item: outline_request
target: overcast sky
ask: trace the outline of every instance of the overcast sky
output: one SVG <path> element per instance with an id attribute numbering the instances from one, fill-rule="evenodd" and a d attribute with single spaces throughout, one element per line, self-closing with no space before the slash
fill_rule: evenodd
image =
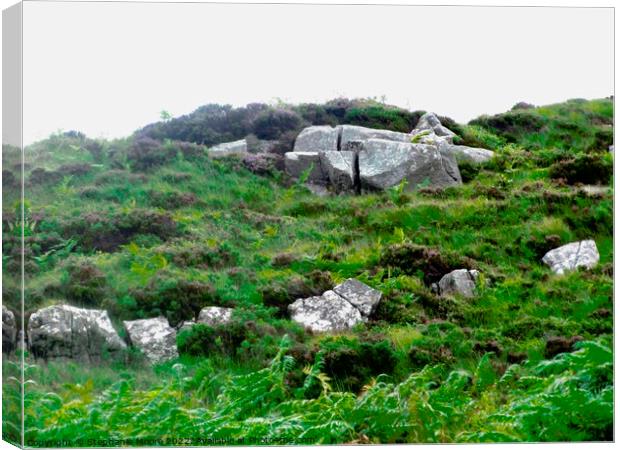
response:
<path id="1" fill-rule="evenodd" d="M 259 101 L 322 102 L 335 97 L 385 97 L 387 102 L 411 109 L 431 110 L 463 123 L 482 114 L 503 112 L 520 100 L 543 105 L 571 98 L 599 98 L 613 94 L 613 9 L 372 6 L 244 5 L 210 4 L 30 3 L 24 5 L 24 144 L 28 144 L 58 130 L 77 129 L 92 137 L 122 137 L 157 119 L 163 108 L 176 116 L 188 113 L 203 104 L 212 102 L 239 105 Z"/>

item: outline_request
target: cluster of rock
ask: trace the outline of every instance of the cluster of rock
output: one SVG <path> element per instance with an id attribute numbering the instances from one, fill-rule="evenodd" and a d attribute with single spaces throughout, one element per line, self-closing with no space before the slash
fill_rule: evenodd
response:
<path id="1" fill-rule="evenodd" d="M 106 310 L 84 309 L 68 305 L 54 305 L 37 310 L 29 318 L 26 335 L 23 340 L 32 354 L 37 358 L 54 359 L 63 358 L 92 363 L 112 358 L 127 348 L 128 344 L 137 348 L 153 363 L 161 362 L 178 356 L 176 342 L 177 332 L 190 328 L 197 323 L 213 326 L 231 323 L 234 309 L 212 306 L 203 308 L 196 320 L 183 322 L 178 328 L 172 327 L 166 318 L 160 317 L 123 322 L 127 343 L 118 335 Z M 382 293 L 355 279 L 349 279 L 318 296 L 298 299 L 288 306 L 291 319 L 313 332 L 332 332 L 346 330 L 368 320 L 381 301 Z M 541 259 L 557 275 L 582 267 L 593 268 L 600 260 L 599 252 L 593 239 L 566 244 L 549 252 Z M 443 276 L 440 281 L 432 286 L 432 290 L 440 296 L 460 296 L 466 298 L 474 298 L 480 275 L 477 270 L 457 269 Z M 2 340 L 3 352 L 11 353 L 21 341 L 14 313 L 2 305 Z"/>
<path id="2" fill-rule="evenodd" d="M 486 161 L 493 157 L 493 151 L 453 144 L 455 133 L 443 126 L 434 113 L 424 114 L 410 134 L 351 125 L 327 126 L 312 126 L 304 129 L 295 140 L 294 151 L 285 153 L 285 170 L 292 177 L 299 178 L 304 174 L 309 185 L 328 186 L 334 192 L 360 192 L 386 189 L 398 185 L 405 179 L 409 190 L 423 183 L 436 187 L 444 187 L 461 184 L 461 178 L 458 163 L 464 161 L 476 164 Z"/>
<path id="3" fill-rule="evenodd" d="M 366 321 L 375 310 L 381 299 L 382 293 L 366 285 L 355 279 L 347 279 L 346 281 L 325 292 L 320 296 L 315 296 L 303 299 L 298 299 L 288 306 L 291 319 L 314 332 L 338 331 L 349 329 L 359 323 Z"/>
<path id="4" fill-rule="evenodd" d="M 50 359 L 69 359 L 83 362 L 94 363 L 115 358 L 130 345 L 139 349 L 150 362 L 158 363 L 178 356 L 176 343 L 177 329 L 171 326 L 165 317 L 150 318 L 123 322 L 127 343 L 118 334 L 105 310 L 79 308 L 63 304 L 42 308 L 31 315 L 28 322 L 26 335 L 27 347 L 35 358 Z M 232 308 L 206 307 L 200 313 L 196 321 L 184 322 L 181 329 L 185 329 L 197 323 L 203 323 L 211 326 L 228 323 L 232 316 Z M 2 322 L 3 340 L 3 352 L 9 353 L 16 348 L 17 338 L 17 329 L 14 313 L 3 306 Z"/>

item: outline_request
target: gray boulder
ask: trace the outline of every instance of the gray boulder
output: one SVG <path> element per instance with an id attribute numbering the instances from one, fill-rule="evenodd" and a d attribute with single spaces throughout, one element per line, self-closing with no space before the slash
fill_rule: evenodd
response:
<path id="1" fill-rule="evenodd" d="M 446 141 L 452 142 L 450 141 L 457 135 L 446 127 L 442 125 L 440 121 L 434 113 L 429 112 L 424 114 L 419 120 L 411 134 L 414 135 L 426 131 L 446 139 Z"/>
<path id="2" fill-rule="evenodd" d="M 327 332 L 340 331 L 348 329 L 363 321 L 360 311 L 349 302 L 337 294 L 331 290 L 324 292 L 322 296 L 317 296 L 304 299 L 298 299 L 287 307 L 291 315 L 291 319 L 314 332 Z"/>
<path id="3" fill-rule="evenodd" d="M 312 167 L 312 169 L 306 182 L 322 185 L 328 184 L 329 176 L 322 166 L 319 152 L 286 152 L 284 161 L 286 173 L 292 177 L 298 178 L 306 171 Z"/>
<path id="4" fill-rule="evenodd" d="M 211 326 L 222 325 L 229 324 L 232 320 L 232 315 L 234 310 L 231 308 L 220 307 L 214 306 L 209 306 L 211 307 L 206 307 L 201 310 L 198 317 L 197 322 Z"/>
<path id="5" fill-rule="evenodd" d="M 212 147 L 208 150 L 208 154 L 213 157 L 222 157 L 232 155 L 245 155 L 248 151 L 248 147 L 246 139 L 241 139 L 241 140 L 219 144 Z"/>
<path id="6" fill-rule="evenodd" d="M 478 270 L 458 269 L 447 274 L 442 277 L 437 286 L 439 295 L 446 296 L 459 295 L 468 298 L 473 298 L 476 286 L 479 276 Z"/>
<path id="7" fill-rule="evenodd" d="M 294 148 L 294 152 L 310 152 L 333 151 L 338 151 L 338 136 L 339 130 L 330 126 L 312 126 L 304 129 L 297 137 L 295 141 Z"/>
<path id="8" fill-rule="evenodd" d="M 168 320 L 164 317 L 156 317 L 158 318 L 143 319 L 123 322 L 130 342 L 134 346 L 141 350 L 148 360 L 153 363 L 157 363 L 169 360 L 178 356 L 176 344 L 176 330 L 168 324 Z"/>
<path id="9" fill-rule="evenodd" d="M 385 130 L 375 129 L 352 125 L 342 125 L 338 127 L 340 132 L 340 146 L 339 150 L 344 151 L 355 151 L 358 141 L 364 141 L 370 139 L 380 139 L 397 142 L 411 142 L 411 137 L 409 134 Z"/>
<path id="10" fill-rule="evenodd" d="M 337 192 L 344 192 L 353 190 L 355 186 L 356 171 L 355 164 L 356 156 L 354 152 L 349 151 L 332 151 L 319 153 L 320 163 L 324 171 L 327 172 L 329 183 Z"/>
<path id="11" fill-rule="evenodd" d="M 375 310 L 381 299 L 382 293 L 362 283 L 356 279 L 351 278 L 333 288 L 334 292 L 346 300 L 359 310 L 363 317 L 369 317 Z"/>
<path id="12" fill-rule="evenodd" d="M 579 267 L 593 268 L 598 264 L 600 257 L 596 244 L 594 240 L 585 240 L 567 244 L 547 252 L 541 260 L 550 267 L 552 271 L 558 274 L 563 274 L 567 271 L 575 270 Z"/>
<path id="13" fill-rule="evenodd" d="M 15 316 L 12 311 L 11 311 L 2 304 L 2 351 L 5 353 L 10 353 L 16 348 L 17 326 Z"/>
<path id="14" fill-rule="evenodd" d="M 458 163 L 465 162 L 472 164 L 480 164 L 490 160 L 496 154 L 490 150 L 459 145 L 454 145 L 449 144 L 442 146 L 441 151 L 453 155 Z"/>
<path id="15" fill-rule="evenodd" d="M 370 139 L 364 142 L 364 149 L 359 154 L 359 175 L 362 189 L 373 190 L 382 190 L 398 185 L 404 178 L 408 183 L 407 189 L 412 190 L 422 183 L 427 183 L 432 187 L 443 187 L 462 184 L 456 161 L 453 156 L 441 152 L 436 146 L 398 142 L 376 139 Z"/>
<path id="16" fill-rule="evenodd" d="M 98 362 L 114 355 L 126 347 L 114 328 L 106 310 L 83 309 L 67 305 L 54 305 L 37 311 L 30 316 L 27 328 L 31 351 L 35 357 L 50 358 L 68 358 L 85 362 Z"/>

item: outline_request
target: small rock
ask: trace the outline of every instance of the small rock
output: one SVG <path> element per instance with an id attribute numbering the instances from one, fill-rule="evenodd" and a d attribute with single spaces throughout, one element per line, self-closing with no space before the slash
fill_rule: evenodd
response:
<path id="1" fill-rule="evenodd" d="M 248 151 L 248 147 L 246 139 L 241 139 L 241 140 L 219 144 L 213 147 L 208 150 L 208 154 L 213 157 L 221 157 L 231 155 L 245 155 Z"/>
<path id="2" fill-rule="evenodd" d="M 333 288 L 334 292 L 342 297 L 358 309 L 363 316 L 366 317 L 370 316 L 375 310 L 381 299 L 382 293 L 362 283 L 356 279 L 351 278 Z"/>
<path id="3" fill-rule="evenodd" d="M 232 319 L 233 308 L 229 308 L 213 306 L 209 306 L 211 307 L 206 307 L 201 310 L 198 317 L 197 322 L 211 326 L 224 325 L 230 323 Z"/>
<path id="4" fill-rule="evenodd" d="M 16 348 L 16 344 L 17 328 L 15 317 L 12 311 L 11 311 L 2 304 L 2 351 L 5 353 L 10 353 Z"/>
<path id="5" fill-rule="evenodd" d="M 343 151 L 335 152 L 320 152 L 320 162 L 323 170 L 327 172 L 330 184 L 336 192 L 345 192 L 354 190 L 355 176 L 355 161 L 356 155 L 350 151 Z"/>
<path id="6" fill-rule="evenodd" d="M 162 362 L 177 357 L 178 355 L 176 343 L 176 330 L 168 324 L 168 320 L 164 317 L 156 317 L 158 318 L 142 319 L 123 322 L 130 341 L 132 345 L 140 349 L 150 362 L 155 363 Z"/>
<path id="7" fill-rule="evenodd" d="M 465 162 L 472 164 L 480 164 L 490 160 L 496 154 L 490 150 L 459 145 L 453 145 L 447 144 L 442 147 L 442 151 L 446 152 L 453 155 L 458 163 Z"/>
<path id="8" fill-rule="evenodd" d="M 567 244 L 552 250 L 548 252 L 543 256 L 542 261 L 549 266 L 554 273 L 559 274 L 563 274 L 567 271 L 574 270 L 579 267 L 593 268 L 598 264 L 600 257 L 596 244 L 594 240 L 585 240 Z"/>
<path id="9" fill-rule="evenodd" d="M 288 307 L 292 320 L 300 324 L 314 332 L 329 332 L 346 330 L 351 328 L 358 323 L 362 322 L 362 317 L 359 310 L 346 300 L 333 291 L 329 290 L 319 296 L 311 297 L 304 299 L 298 299 Z"/>
<path id="10" fill-rule="evenodd" d="M 453 295 L 457 294 L 467 298 L 473 298 L 479 274 L 478 270 L 459 269 L 451 272 L 443 276 L 437 285 L 438 295 L 445 296 Z"/>
<path id="11" fill-rule="evenodd" d="M 28 336 L 32 353 L 35 357 L 50 358 L 69 358 L 86 362 L 98 362 L 127 347 L 115 330 L 106 310 L 83 309 L 68 305 L 55 305 L 38 310 L 30 316 L 28 324 Z"/>
<path id="12" fill-rule="evenodd" d="M 177 328 L 177 333 L 180 333 L 186 331 L 193 329 L 191 328 L 197 323 L 193 320 L 188 320 L 190 321 L 183 321 Z"/>

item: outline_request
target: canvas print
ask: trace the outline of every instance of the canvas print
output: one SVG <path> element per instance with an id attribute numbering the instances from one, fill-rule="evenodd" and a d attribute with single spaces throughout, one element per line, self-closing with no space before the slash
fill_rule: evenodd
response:
<path id="1" fill-rule="evenodd" d="M 15 446 L 33 448 L 150 447 L 356 444 L 613 442 L 613 314 L 614 10 L 610 8 L 506 8 L 466 6 L 55 2 L 25 1 L 3 11 L 2 282 L 2 439 Z"/>

